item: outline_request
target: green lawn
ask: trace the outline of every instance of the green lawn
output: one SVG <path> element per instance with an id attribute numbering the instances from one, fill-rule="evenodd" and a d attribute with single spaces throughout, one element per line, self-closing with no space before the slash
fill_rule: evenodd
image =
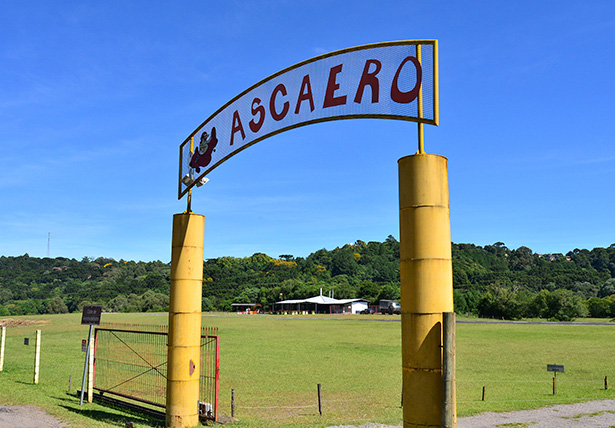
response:
<path id="1" fill-rule="evenodd" d="M 615 398 L 614 389 L 604 390 L 604 376 L 615 379 L 615 326 L 552 325 L 484 324 L 459 324 L 457 332 L 458 415 L 467 415 L 487 411 L 503 411 L 541 407 L 552 404 Z M 557 395 L 553 396 L 553 374 L 546 371 L 546 364 L 560 364 L 565 366 L 565 372 L 557 376 Z M 486 389 L 486 400 L 481 402 L 483 385 Z"/>
<path id="2" fill-rule="evenodd" d="M 206 314 L 203 318 L 203 326 L 218 327 L 221 340 L 220 412 L 230 416 L 231 389 L 235 389 L 237 427 L 267 427 L 278 426 L 315 427 L 342 424 L 374 422 L 400 425 L 401 364 L 400 325 L 398 316 L 307 316 L 303 317 L 223 314 Z M 458 415 L 463 416 L 490 410 L 500 411 L 540 407 L 553 404 L 615 397 L 612 389 L 604 390 L 604 376 L 615 381 L 615 326 L 487 324 L 459 324 L 457 330 Z M 14 317 L 46 322 L 37 326 L 8 328 L 4 371 L 0 375 L 0 404 L 35 404 L 77 427 L 123 426 L 126 421 L 135 421 L 137 426 L 151 426 L 151 422 L 134 415 L 97 404 L 80 405 L 74 392 L 81 383 L 84 355 L 81 351 L 81 339 L 87 338 L 88 327 L 80 325 L 80 314 Z M 148 324 L 165 324 L 167 314 L 103 314 L 103 321 Z M 33 385 L 34 338 L 37 327 L 43 331 L 40 385 Z M 557 396 L 552 396 L 552 374 L 546 371 L 546 364 L 564 364 L 566 372 L 558 375 Z M 323 416 L 318 415 L 316 386 L 322 384 Z M 72 374 L 72 395 L 67 395 L 69 378 Z M 30 346 L 24 346 L 23 337 L 30 337 Z M 483 385 L 486 389 L 486 401 L 481 401 Z M 365 320 L 389 320 L 383 322 Z"/>

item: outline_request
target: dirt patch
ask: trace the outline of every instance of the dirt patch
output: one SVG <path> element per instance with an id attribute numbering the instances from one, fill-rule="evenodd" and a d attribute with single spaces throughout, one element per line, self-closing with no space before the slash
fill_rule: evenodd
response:
<path id="1" fill-rule="evenodd" d="M 68 427 L 68 425 L 61 422 L 41 409 L 34 406 L 10 406 L 0 405 L 0 428 L 61 428 Z"/>
<path id="2" fill-rule="evenodd" d="M 19 320 L 8 318 L 0 319 L 0 327 L 21 327 L 25 326 L 34 325 L 46 324 L 50 321 L 46 320 L 35 320 L 19 319 Z"/>

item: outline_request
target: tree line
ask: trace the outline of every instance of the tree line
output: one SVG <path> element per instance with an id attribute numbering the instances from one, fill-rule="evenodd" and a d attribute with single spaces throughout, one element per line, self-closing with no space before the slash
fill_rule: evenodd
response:
<path id="1" fill-rule="evenodd" d="M 587 316 L 598 317 L 615 317 L 615 243 L 607 248 L 575 249 L 565 254 L 537 254 L 527 247 L 509 249 L 501 242 L 482 247 L 472 244 L 452 244 L 454 300 L 456 312 L 493 318 L 516 319 L 531 317 L 564 320 Z M 311 297 L 323 290 L 324 294 L 333 293 L 336 298 L 363 298 L 375 304 L 382 299 L 400 299 L 399 266 L 399 242 L 391 235 L 382 242 L 361 240 L 331 250 L 321 249 L 304 258 L 286 254 L 273 257 L 259 252 L 246 258 L 222 257 L 205 260 L 203 271 L 203 310 L 231 310 L 231 303 L 259 303 L 267 310 L 276 301 Z M 0 316 L 81 311 L 84 304 L 102 304 L 105 310 L 121 312 L 167 311 L 171 265 L 160 261 L 142 262 L 86 257 L 80 260 L 64 258 L 35 258 L 26 255 L 15 257 L 0 256 Z"/>

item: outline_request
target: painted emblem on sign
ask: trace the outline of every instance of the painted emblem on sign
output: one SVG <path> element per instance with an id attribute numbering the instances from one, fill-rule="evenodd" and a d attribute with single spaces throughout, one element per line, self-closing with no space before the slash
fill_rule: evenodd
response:
<path id="1" fill-rule="evenodd" d="M 192 169 L 193 167 L 197 173 L 200 172 L 200 167 L 205 167 L 210 163 L 212 158 L 212 154 L 215 150 L 216 145 L 218 142 L 216 135 L 216 129 L 214 126 L 211 131 L 211 137 L 207 132 L 203 132 L 200 140 L 199 147 L 195 151 L 190 161 L 189 165 Z"/>

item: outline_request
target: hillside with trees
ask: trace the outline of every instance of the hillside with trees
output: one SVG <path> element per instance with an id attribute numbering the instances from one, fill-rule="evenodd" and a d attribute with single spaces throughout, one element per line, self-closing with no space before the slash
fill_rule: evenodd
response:
<path id="1" fill-rule="evenodd" d="M 607 248 L 575 249 L 565 254 L 537 254 L 525 246 L 511 249 L 500 242 L 482 247 L 471 244 L 452 244 L 455 310 L 460 313 L 500 319 L 540 318 L 566 320 L 584 316 L 601 317 L 615 317 L 615 243 Z M 399 268 L 399 242 L 390 235 L 383 243 L 358 241 L 331 250 L 321 249 L 304 258 L 286 254 L 275 257 L 260 253 L 244 258 L 226 257 L 204 260 L 203 310 L 229 310 L 232 303 L 260 303 L 266 309 L 279 300 L 311 297 L 323 290 L 324 295 L 333 292 L 336 298 L 364 298 L 375 304 L 381 299 L 400 299 Z M 102 304 L 107 311 L 127 312 L 166 311 L 168 307 L 170 264 L 161 262 L 141 262 L 107 259 L 34 258 L 26 255 L 15 257 L 0 256 L 0 316 L 71 312 L 80 311 L 84 304 Z"/>

